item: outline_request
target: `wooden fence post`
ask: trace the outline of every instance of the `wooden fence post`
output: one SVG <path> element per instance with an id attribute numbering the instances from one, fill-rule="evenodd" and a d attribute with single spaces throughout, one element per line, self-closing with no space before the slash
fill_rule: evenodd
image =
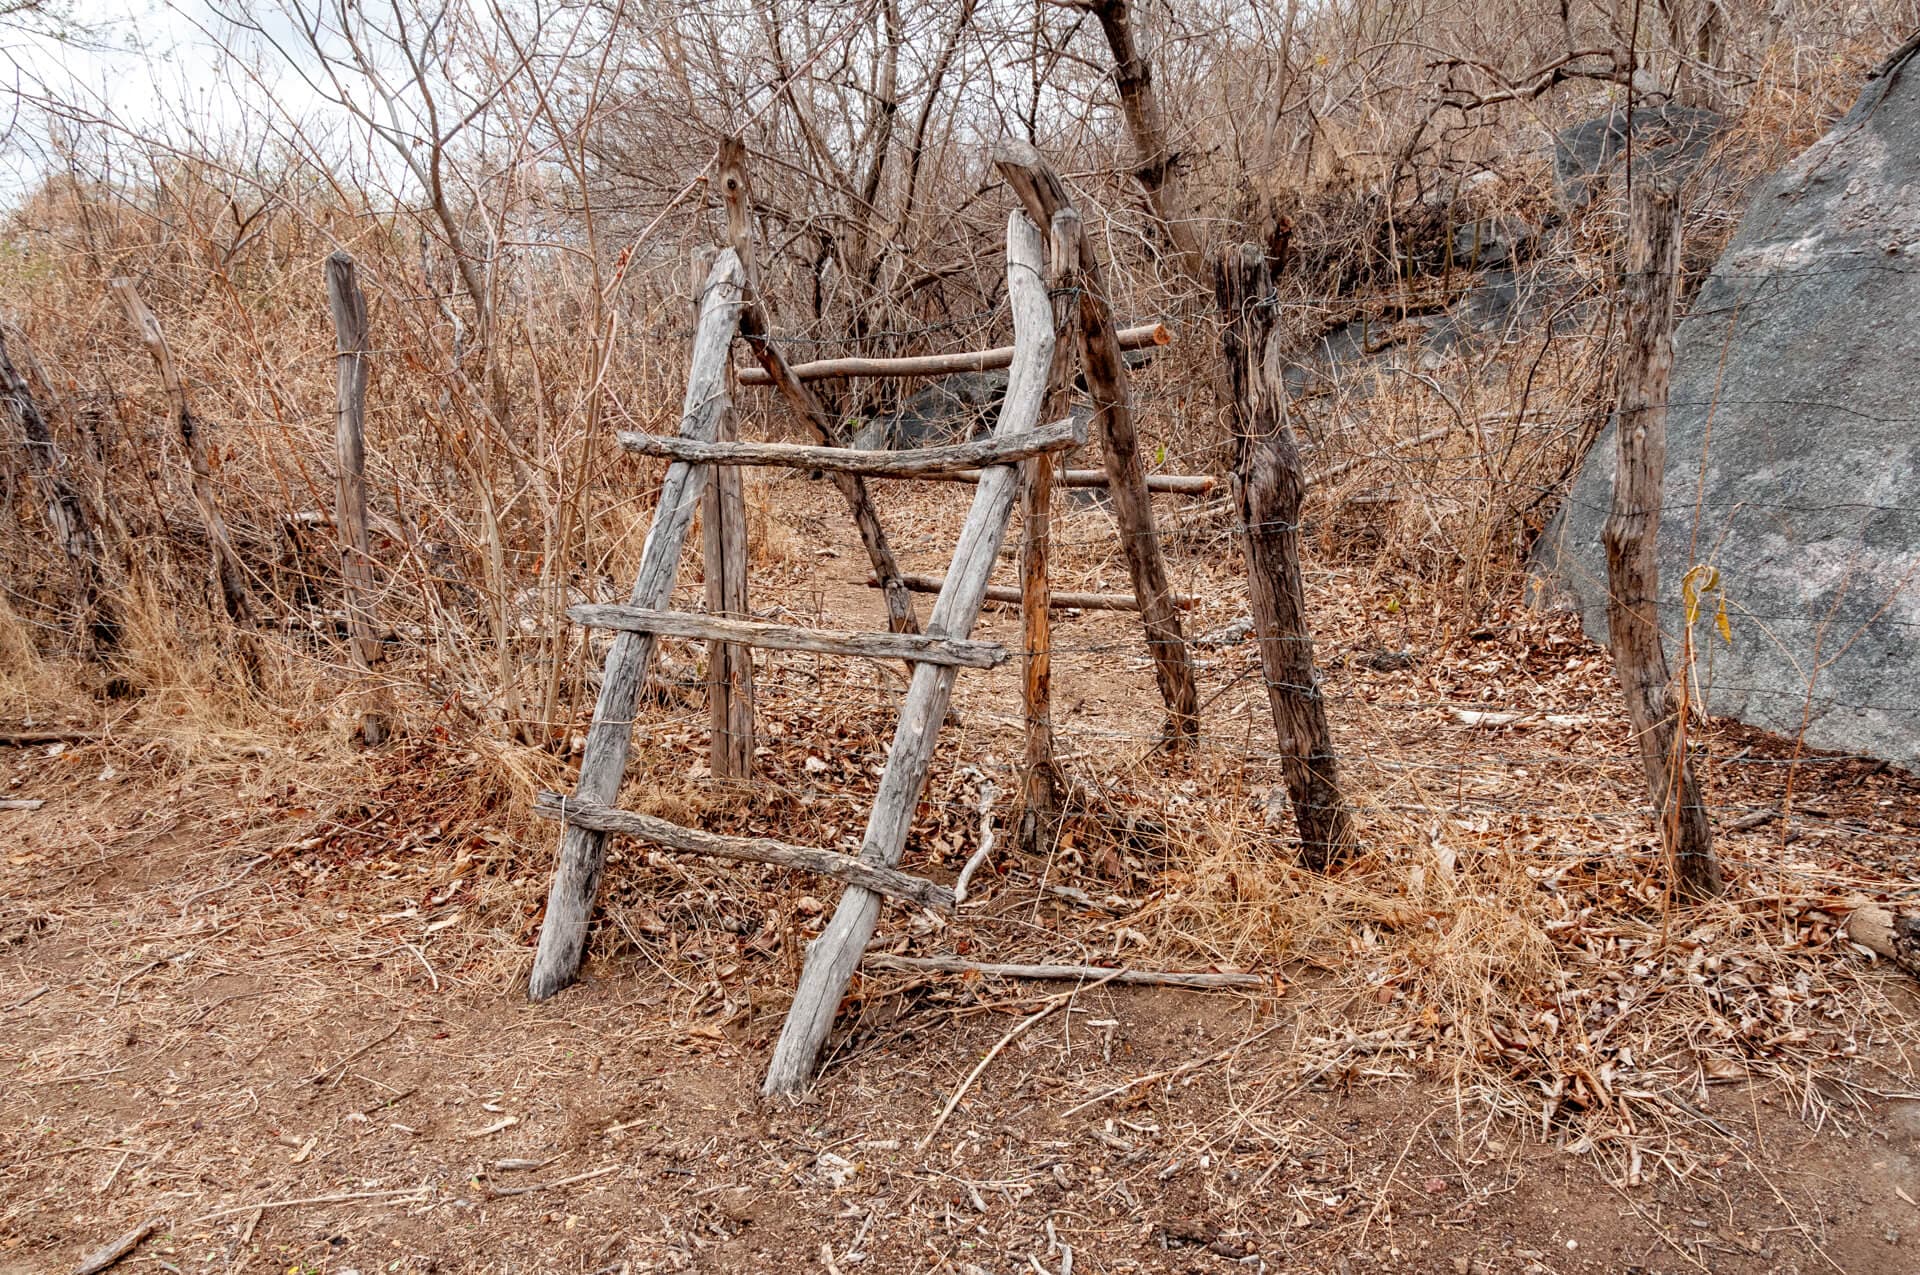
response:
<path id="1" fill-rule="evenodd" d="M 1079 319 L 1077 334 L 1081 365 L 1093 405 L 1115 517 L 1161 692 L 1170 714 L 1165 738 L 1176 749 L 1198 737 L 1198 702 L 1193 666 L 1183 636 L 1156 527 L 1132 414 L 1127 374 L 1098 260 L 1083 227 L 1073 274 L 1065 283 L 1077 291 Z M 1055 212 L 1072 207 L 1062 180 L 1036 149 L 1027 143 L 1009 142 L 997 149 L 995 164 L 1037 224 L 1050 225 Z"/>
<path id="2" fill-rule="evenodd" d="M 1021 576 L 1023 632 L 1023 701 L 1026 743 L 1018 824 L 1018 843 L 1032 854 L 1044 851 L 1058 821 L 1059 781 L 1051 722 L 1050 584 L 1048 577 L 1052 496 L 1057 458 L 1050 453 L 1022 463 L 1022 515 Z M 1074 342 L 1068 339 L 1076 309 L 1072 296 L 1062 286 L 1077 259 L 1080 227 L 1077 211 L 1065 207 L 1052 215 L 1048 259 L 1055 343 L 1042 419 L 1059 419 L 1070 414 Z"/>
<path id="3" fill-rule="evenodd" d="M 160 373 L 177 427 L 188 456 L 191 490 L 214 554 L 215 574 L 226 614 L 237 627 L 251 631 L 252 609 L 245 569 L 233 545 L 215 495 L 204 425 L 192 413 L 184 384 L 159 321 L 141 297 L 132 278 L 113 278 L 110 286 Z M 244 640 L 250 661 L 253 655 L 250 641 Z M 257 666 L 248 671 L 257 675 Z"/>
<path id="4" fill-rule="evenodd" d="M 741 469 L 733 465 L 713 465 L 703 500 L 702 526 L 706 606 L 711 614 L 741 619 L 750 618 L 747 577 L 746 517 Z M 755 745 L 752 649 L 745 645 L 710 641 L 707 652 L 711 733 L 710 768 L 714 778 L 743 780 L 751 778 Z M 735 442 L 735 415 L 730 405 L 721 410 L 714 433 L 716 442 Z"/>
<path id="5" fill-rule="evenodd" d="M 1267 374 L 1267 358 L 1275 321 L 1271 267 L 1265 252 L 1251 244 L 1224 253 L 1215 267 L 1216 300 L 1223 320 L 1222 347 L 1240 442 L 1241 469 L 1233 475 L 1232 488 L 1245 539 L 1253 619 L 1287 787 L 1301 843 L 1301 863 L 1320 871 L 1346 854 L 1354 842 L 1351 821 L 1339 784 L 1337 765 L 1315 665 L 1312 634 L 1307 619 L 1298 529 L 1306 490 L 1300 458 L 1289 427 L 1283 390 Z"/>
<path id="6" fill-rule="evenodd" d="M 121 630 L 117 612 L 105 593 L 100 542 L 79 491 L 65 473 L 65 464 L 47 422 L 22 374 L 14 366 L 3 335 L 0 331 L 0 399 L 24 435 L 29 467 L 41 492 L 45 517 L 73 572 L 82 608 L 79 618 L 97 655 L 117 648 Z"/>
<path id="7" fill-rule="evenodd" d="M 577 978 L 605 859 L 605 832 L 570 825 L 564 832 L 527 993 L 535 1001 L 551 997 Z M 656 642 L 653 633 L 621 631 L 611 645 L 573 797 L 610 806 L 618 795 L 631 745 L 633 716 Z M 738 257 L 730 248 L 719 255 L 703 286 L 688 383 L 680 418 L 681 435 L 711 442 L 720 415 L 727 409 L 728 351 L 738 325 L 744 277 Z M 661 610 L 670 599 L 694 511 L 710 467 L 676 460 L 667 470 L 630 597 L 632 607 Z"/>
<path id="8" fill-rule="evenodd" d="M 1602 533 L 1607 556 L 1609 644 L 1650 789 L 1656 822 L 1680 892 L 1695 899 L 1716 896 L 1723 887 L 1705 807 L 1687 752 L 1684 705 L 1677 703 L 1659 629 L 1658 536 L 1665 475 L 1666 427 L 1680 236 L 1677 184 L 1644 175 L 1634 183 L 1625 281 L 1626 335 L 1618 381 L 1617 464 L 1610 512 Z"/>
<path id="9" fill-rule="evenodd" d="M 335 521 L 352 662 L 366 681 L 381 653 L 370 610 L 375 587 L 367 526 L 367 489 L 365 475 L 365 407 L 368 377 L 369 321 L 353 258 L 342 250 L 329 255 L 325 269 L 327 294 L 336 337 L 336 484 Z M 377 746 L 387 738 L 388 727 L 384 714 L 371 706 L 361 713 L 361 735 L 367 746 Z"/>

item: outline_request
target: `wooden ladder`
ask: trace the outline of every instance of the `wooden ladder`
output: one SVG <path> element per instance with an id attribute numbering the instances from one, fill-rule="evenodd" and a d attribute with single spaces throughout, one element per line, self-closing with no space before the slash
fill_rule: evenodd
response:
<path id="1" fill-rule="evenodd" d="M 782 864 L 832 876 L 848 885 L 838 909 L 809 952 L 763 1088 L 768 1094 L 796 1092 L 807 1084 L 843 994 L 875 928 L 883 896 L 951 912 L 953 891 L 898 869 L 959 669 L 996 667 L 1010 656 L 1002 646 L 970 640 L 1020 486 L 1018 464 L 1083 444 L 1085 424 L 1037 425 L 1052 381 L 1056 336 L 1044 236 L 1021 210 L 1009 215 L 1006 271 L 1016 339 L 1006 395 L 994 433 L 988 439 L 906 453 L 723 440 L 731 419 L 729 348 L 740 330 L 778 384 L 784 363 L 770 353 L 740 252 L 730 247 L 716 259 L 702 290 L 689 379 L 676 438 L 623 433 L 619 440 L 629 451 L 671 459 L 628 604 L 576 606 L 568 613 L 580 624 L 615 630 L 574 793 L 541 795 L 536 810 L 566 825 L 528 990 L 532 1000 L 551 996 L 576 978 L 605 858 L 606 835 L 628 835 L 669 851 Z M 613 807 L 624 776 L 634 714 L 657 638 L 663 634 L 711 642 L 716 654 L 730 645 L 912 661 L 913 671 L 858 857 L 763 839 L 719 836 Z M 980 471 L 973 503 L 924 631 L 880 633 L 832 632 L 675 611 L 668 607 L 694 508 L 705 485 L 740 465 L 796 467 L 850 476 L 935 477 L 973 468 Z M 884 543 L 861 491 L 845 486 L 869 548 Z M 880 577 L 900 578 L 889 557 L 874 554 Z"/>

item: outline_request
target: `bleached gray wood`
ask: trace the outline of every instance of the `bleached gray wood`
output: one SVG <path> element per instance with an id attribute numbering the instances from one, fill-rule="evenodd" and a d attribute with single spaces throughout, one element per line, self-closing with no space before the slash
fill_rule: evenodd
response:
<path id="1" fill-rule="evenodd" d="M 976 973 L 996 977 L 1069 981 L 1098 978 L 1121 984 L 1167 986 L 1200 989 L 1243 988 L 1272 988 L 1275 981 L 1267 975 L 1249 973 L 1156 971 L 1124 969 L 1086 965 L 981 963 L 950 956 L 914 957 L 877 952 L 866 957 L 863 963 L 866 968 L 917 971 Z"/>
<path id="2" fill-rule="evenodd" d="M 1202 496 L 1210 494 L 1219 481 L 1211 475 L 1177 475 L 1155 474 L 1145 477 L 1146 489 L 1151 492 Z M 1067 469 L 1056 474 L 1054 480 L 1055 488 L 1087 489 L 1106 488 L 1109 482 L 1105 470 Z M 921 475 L 925 480 L 950 482 L 976 482 L 981 475 L 978 469 L 966 469 L 947 473 Z"/>
<path id="3" fill-rule="evenodd" d="M 1009 366 L 1015 357 L 1015 345 L 968 352 L 891 358 L 849 357 L 791 365 L 790 372 L 801 381 L 842 377 L 904 378 L 996 369 Z M 1152 323 L 1119 330 L 1117 335 L 1120 349 L 1125 351 L 1170 344 L 1173 334 L 1164 324 Z M 772 376 L 764 369 L 741 369 L 737 382 L 744 386 L 764 386 L 774 384 Z"/>
<path id="4" fill-rule="evenodd" d="M 364 675 L 369 674 L 382 649 L 370 614 L 375 585 L 367 523 L 368 498 L 365 471 L 365 413 L 368 378 L 369 318 L 353 258 L 341 250 L 327 258 L 325 278 L 330 311 L 336 334 L 336 453 L 335 526 L 341 560 L 343 598 L 349 621 L 349 650 L 353 664 Z M 361 735 L 367 746 L 377 746 L 388 737 L 386 714 L 369 705 L 361 714 Z"/>
<path id="5" fill-rule="evenodd" d="M 1085 444 L 1086 420 L 1068 417 L 1015 437 L 993 436 L 964 443 L 899 451 L 858 449 L 749 441 L 705 443 L 684 439 L 623 431 L 617 435 L 620 445 L 630 452 L 700 463 L 783 467 L 854 473 L 875 477 L 917 478 L 1020 461 Z"/>
<path id="6" fill-rule="evenodd" d="M 546 1000 L 574 980 L 581 964 L 589 922 L 604 864 L 604 833 L 572 825 L 564 833 L 529 985 L 529 999 Z M 585 802 L 612 804 L 620 787 L 630 746 L 632 717 L 656 641 L 651 633 L 621 633 L 611 644 L 573 798 Z M 711 441 L 722 413 L 727 410 L 728 348 L 739 321 L 743 276 L 738 256 L 729 248 L 717 257 L 702 291 L 689 378 L 681 415 L 681 434 Z M 692 517 L 705 482 L 706 467 L 677 462 L 669 466 L 629 600 L 632 606 L 652 610 L 663 608 L 672 592 Z"/>
<path id="7" fill-rule="evenodd" d="M 586 627 L 651 633 L 709 642 L 727 642 L 765 649 L 807 651 L 874 659 L 903 660 L 984 669 L 996 667 L 1008 660 L 1010 652 L 998 644 L 910 634 L 829 631 L 671 611 L 649 610 L 610 604 L 579 604 L 569 609 L 569 617 Z"/>
<path id="8" fill-rule="evenodd" d="M 772 1057 L 762 1091 L 769 1095 L 799 1093 L 808 1083 L 839 1004 L 877 923 L 881 897 L 865 888 L 849 888 L 822 934 L 810 945 L 796 993 Z M 892 868 L 900 859 L 950 700 L 956 672 L 951 666 L 920 664 L 914 671 L 863 841 L 862 859 Z M 1010 438 L 1034 428 L 1046 395 L 1054 343 L 1043 235 L 1022 212 L 1014 211 L 1008 225 L 1008 284 L 1016 341 L 1007 392 L 995 433 Z M 930 634 L 966 638 L 977 620 L 1017 493 L 1018 470 L 1000 465 L 983 475 L 927 628 Z"/>
<path id="9" fill-rule="evenodd" d="M 745 504 L 742 470 L 730 465 L 713 466 L 703 498 L 704 587 L 709 614 L 745 618 L 749 613 Z M 744 780 L 752 776 L 755 743 L 752 653 L 748 647 L 725 642 L 710 645 L 707 660 L 710 716 L 710 769 L 714 778 Z M 716 425 L 716 438 L 724 444 L 735 441 L 734 414 L 729 406 Z"/>
<path id="10" fill-rule="evenodd" d="M 873 865 L 853 856 L 816 847 L 803 847 L 770 839 L 730 836 L 691 829 L 659 818 L 595 803 L 580 804 L 562 794 L 544 791 L 537 796 L 535 812 L 540 817 L 564 821 L 570 827 L 633 837 L 665 850 L 734 861 L 760 862 L 819 874 L 896 899 L 949 913 L 955 909 L 955 894 L 950 888 L 893 868 Z"/>

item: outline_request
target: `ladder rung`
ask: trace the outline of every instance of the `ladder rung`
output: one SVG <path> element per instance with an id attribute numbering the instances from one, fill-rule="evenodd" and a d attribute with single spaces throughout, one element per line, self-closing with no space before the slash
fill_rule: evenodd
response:
<path id="1" fill-rule="evenodd" d="M 585 627 L 652 633 L 703 641 L 729 643 L 767 649 L 796 650 L 879 659 L 900 659 L 923 663 L 985 669 L 997 667 L 1009 658 L 1009 652 L 999 644 L 929 635 L 839 632 L 732 619 L 687 612 L 652 610 L 623 605 L 581 604 L 569 608 L 568 615 Z"/>
<path id="2" fill-rule="evenodd" d="M 627 451 L 692 463 L 775 466 L 857 473 L 871 477 L 923 478 L 983 467 L 1010 464 L 1085 443 L 1087 423 L 1085 418 L 1069 418 L 1011 436 L 998 436 L 951 445 L 896 451 L 755 442 L 707 442 L 680 437 L 621 432 L 616 437 Z"/>
<path id="3" fill-rule="evenodd" d="M 1049 599 L 1050 609 L 1083 609 L 1139 611 L 1137 598 L 1131 594 L 1068 592 L 1052 590 Z M 902 574 L 903 585 L 912 593 L 940 594 L 945 586 L 945 577 L 910 574 Z M 1015 586 L 989 585 L 985 592 L 985 599 L 992 602 L 1019 603 L 1023 600 L 1022 590 Z M 1173 605 L 1184 610 L 1193 608 L 1197 603 L 1197 596 L 1175 593 L 1168 596 Z M 864 582 L 868 588 L 881 588 L 880 581 L 870 576 Z"/>
<path id="4" fill-rule="evenodd" d="M 789 369 L 796 379 L 803 381 L 839 377 L 920 377 L 1009 367 L 1016 351 L 1013 345 L 977 351 L 892 358 L 851 357 L 796 364 Z M 1167 345 L 1174 336 L 1164 324 L 1152 323 L 1119 330 L 1117 337 L 1122 351 Z M 743 386 L 773 385 L 773 379 L 765 369 L 756 367 L 737 370 L 737 383 Z"/>
<path id="5" fill-rule="evenodd" d="M 536 799 L 535 814 L 594 831 L 635 837 L 665 850 L 736 861 L 763 862 L 820 874 L 914 904 L 949 913 L 954 910 L 954 894 L 950 888 L 893 868 L 870 864 L 857 857 L 825 849 L 798 846 L 769 839 L 732 836 L 704 832 L 650 816 L 577 799 L 553 792 L 541 792 Z"/>
<path id="6" fill-rule="evenodd" d="M 1150 492 L 1203 496 L 1210 494 L 1219 482 L 1210 475 L 1147 474 L 1145 478 L 1146 489 Z M 1107 489 L 1111 484 L 1104 470 L 1086 469 L 1067 469 L 1055 475 L 1055 486 L 1074 489 Z M 978 470 L 961 470 L 953 472 L 925 476 L 933 480 L 952 482 L 977 482 L 982 473 Z"/>

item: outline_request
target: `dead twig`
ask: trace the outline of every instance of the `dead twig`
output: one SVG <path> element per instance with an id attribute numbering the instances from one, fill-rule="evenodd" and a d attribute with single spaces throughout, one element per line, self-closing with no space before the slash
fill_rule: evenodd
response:
<path id="1" fill-rule="evenodd" d="M 961 1099 L 982 1072 L 1005 1047 L 1081 992 L 1089 991 L 1115 979 L 1124 971 L 1114 970 L 1099 980 L 1050 997 L 1044 1005 L 1005 1034 L 994 1044 L 953 1093 L 933 1125 L 917 1145 L 917 1150 L 924 1151 L 947 1121 Z"/>
<path id="2" fill-rule="evenodd" d="M 163 1225 L 165 1218 L 152 1217 L 115 1239 L 88 1254 L 74 1270 L 74 1275 L 94 1275 L 109 1268 L 130 1254 L 152 1233 Z"/>
<path id="3" fill-rule="evenodd" d="M 515 1196 L 543 1191 L 571 1185 L 605 1176 L 617 1172 L 621 1166 L 611 1165 L 552 1181 L 519 1187 L 504 1188 L 490 1187 L 488 1192 L 495 1197 Z"/>

